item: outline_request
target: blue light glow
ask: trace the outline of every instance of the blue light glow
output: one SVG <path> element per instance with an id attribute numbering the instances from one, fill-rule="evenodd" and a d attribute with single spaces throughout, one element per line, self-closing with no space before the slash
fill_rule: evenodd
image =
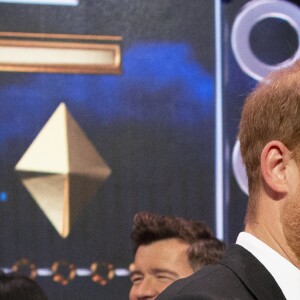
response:
<path id="1" fill-rule="evenodd" d="M 214 84 L 212 75 L 207 73 L 197 61 L 192 48 L 188 45 L 183 43 L 145 43 L 135 45 L 123 53 L 122 75 L 84 75 L 42 74 L 2 73 L 0 93 L 1 100 L 0 141 L 2 143 L 9 139 L 20 137 L 25 137 L 30 133 L 34 137 L 61 101 L 65 101 L 68 106 L 75 104 L 82 113 L 93 113 L 93 118 L 98 116 L 99 122 L 114 123 L 126 121 L 137 121 L 156 123 L 162 121 L 166 124 L 182 126 L 190 126 L 203 124 L 204 120 L 212 120 L 214 111 L 213 88 Z"/>
<path id="2" fill-rule="evenodd" d="M 8 196 L 6 192 L 0 192 L 0 202 L 6 202 L 8 200 Z"/>

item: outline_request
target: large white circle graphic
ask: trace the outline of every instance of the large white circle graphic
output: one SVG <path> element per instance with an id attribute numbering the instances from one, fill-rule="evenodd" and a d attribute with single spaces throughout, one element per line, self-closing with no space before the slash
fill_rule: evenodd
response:
<path id="1" fill-rule="evenodd" d="M 232 167 L 235 178 L 239 186 L 243 192 L 247 195 L 248 195 L 248 178 L 246 172 L 245 166 L 242 160 L 240 149 L 240 144 L 239 140 L 237 140 L 234 146 L 232 156 Z"/>
<path id="2" fill-rule="evenodd" d="M 231 38 L 231 45 L 236 59 L 239 65 L 244 72 L 251 77 L 259 81 L 271 72 L 277 69 L 291 64 L 300 58 L 300 48 L 299 44 L 300 36 L 300 10 L 298 6 L 287 1 L 277 0 L 254 0 L 249 2 L 244 6 L 235 19 L 232 29 Z M 256 57 L 251 48 L 250 41 L 250 35 L 253 28 L 258 22 L 269 18 L 278 18 L 284 20 L 289 23 L 290 26 L 293 27 L 298 37 L 298 48 L 290 58 L 276 65 L 270 65 L 263 62 Z"/>

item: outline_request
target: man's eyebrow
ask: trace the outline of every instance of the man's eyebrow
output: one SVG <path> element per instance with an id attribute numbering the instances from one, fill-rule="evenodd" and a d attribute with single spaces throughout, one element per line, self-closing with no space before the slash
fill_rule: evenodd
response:
<path id="1" fill-rule="evenodd" d="M 141 273 L 139 270 L 135 270 L 131 272 L 129 276 L 130 276 L 130 278 L 136 275 L 142 275 L 142 271 Z"/>
<path id="2" fill-rule="evenodd" d="M 175 272 L 168 269 L 160 268 L 153 268 L 155 269 L 151 269 L 151 272 L 154 274 L 162 273 L 166 273 L 175 277 L 179 277 L 179 274 Z"/>

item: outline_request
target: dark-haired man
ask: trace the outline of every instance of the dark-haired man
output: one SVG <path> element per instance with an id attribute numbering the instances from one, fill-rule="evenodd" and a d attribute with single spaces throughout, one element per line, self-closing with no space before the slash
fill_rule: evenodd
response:
<path id="1" fill-rule="evenodd" d="M 155 299 L 165 288 L 178 279 L 186 277 L 198 270 L 206 264 L 216 264 L 223 255 L 225 247 L 223 243 L 215 238 L 209 228 L 202 222 L 191 221 L 184 218 L 160 215 L 144 212 L 136 214 L 134 218 L 134 224 L 131 236 L 135 255 L 134 268 L 131 273 L 132 287 L 130 293 L 130 300 Z"/>

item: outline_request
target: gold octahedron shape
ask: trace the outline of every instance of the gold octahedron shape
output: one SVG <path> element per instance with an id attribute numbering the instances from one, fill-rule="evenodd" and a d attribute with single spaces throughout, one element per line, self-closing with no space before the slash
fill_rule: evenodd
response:
<path id="1" fill-rule="evenodd" d="M 68 111 L 65 104 L 61 103 L 29 147 L 15 167 L 15 170 L 19 172 L 21 176 L 21 181 L 52 224 L 61 236 L 65 238 L 69 235 L 71 228 L 79 215 L 100 187 L 110 174 L 111 170 L 99 155 L 82 130 Z"/>

